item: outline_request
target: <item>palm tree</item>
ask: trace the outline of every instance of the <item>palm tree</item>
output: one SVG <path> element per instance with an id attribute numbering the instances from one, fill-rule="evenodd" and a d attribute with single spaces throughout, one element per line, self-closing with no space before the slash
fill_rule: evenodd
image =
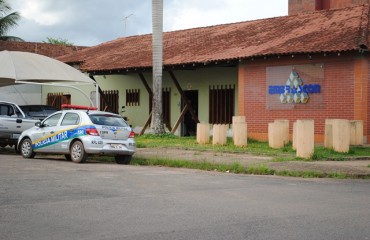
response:
<path id="1" fill-rule="evenodd" d="M 45 42 L 44 40 L 43 43 L 56 44 L 70 46 L 71 46 L 75 45 L 71 42 L 70 42 L 66 39 L 61 38 L 47 37 Z"/>
<path id="2" fill-rule="evenodd" d="M 163 0 L 152 0 L 152 22 L 153 32 L 152 36 L 153 52 L 153 89 L 152 112 L 152 116 L 151 127 L 155 134 L 161 134 L 165 133 L 163 121 L 162 96 L 162 77 L 163 55 Z"/>
<path id="3" fill-rule="evenodd" d="M 21 18 L 18 12 L 13 12 L 9 14 L 6 14 L 11 11 L 11 7 L 10 6 L 6 1 L 7 0 L 0 0 L 0 40 L 7 41 L 23 41 L 22 39 L 14 36 L 6 36 L 6 34 L 9 30 L 17 25 L 17 21 Z"/>

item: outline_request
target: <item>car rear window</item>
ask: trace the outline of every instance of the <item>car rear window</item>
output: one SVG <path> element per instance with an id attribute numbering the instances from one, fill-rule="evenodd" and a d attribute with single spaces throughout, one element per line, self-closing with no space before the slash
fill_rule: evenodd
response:
<path id="1" fill-rule="evenodd" d="M 93 123 L 99 125 L 114 126 L 123 127 L 127 127 L 129 126 L 125 120 L 122 117 L 114 115 L 106 114 L 100 114 L 98 115 L 89 115 L 90 118 Z"/>

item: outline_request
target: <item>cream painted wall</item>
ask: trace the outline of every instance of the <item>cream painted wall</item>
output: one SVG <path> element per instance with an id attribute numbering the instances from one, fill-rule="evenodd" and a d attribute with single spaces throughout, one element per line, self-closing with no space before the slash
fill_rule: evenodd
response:
<path id="1" fill-rule="evenodd" d="M 188 90 L 198 90 L 198 115 L 200 122 L 208 123 L 209 119 L 209 86 L 218 85 L 235 85 L 235 113 L 237 113 L 238 105 L 238 72 L 237 67 L 219 67 L 215 68 L 207 68 L 195 70 L 189 70 L 173 71 L 183 91 Z M 130 124 L 134 127 L 142 127 L 145 123 L 149 116 L 149 95 L 140 79 L 138 74 L 131 74 L 127 75 L 116 75 L 94 76 L 102 90 L 119 90 L 119 108 L 126 105 L 126 89 L 140 89 L 140 106 L 126 106 L 124 116 L 128 116 Z M 178 119 L 181 112 L 180 106 L 181 102 L 181 95 L 177 90 L 169 74 L 164 71 L 163 78 L 163 88 L 171 88 L 171 127 L 175 124 Z M 42 98 L 46 103 L 46 97 L 48 92 L 62 92 L 65 94 L 71 94 L 71 98 L 72 104 L 84 105 L 88 105 L 88 100 L 75 90 L 66 88 L 52 88 L 44 85 L 42 93 Z M 152 87 L 152 73 L 144 74 L 149 86 Z M 91 91 L 95 91 L 94 87 L 83 87 L 84 90 L 89 96 Z M 179 127 L 176 134 L 179 134 Z"/>
<path id="2" fill-rule="evenodd" d="M 78 105 L 90 106 L 91 105 L 89 100 L 90 99 L 86 97 L 80 92 L 72 88 L 64 87 L 46 86 L 42 85 L 42 89 L 41 94 L 42 104 L 46 104 L 47 102 L 47 94 L 50 93 L 58 93 L 62 92 L 64 94 L 70 94 L 71 96 L 71 104 Z M 80 85 L 78 86 L 73 86 L 78 88 L 90 97 L 90 92 L 95 91 L 95 87 L 91 85 Z"/>

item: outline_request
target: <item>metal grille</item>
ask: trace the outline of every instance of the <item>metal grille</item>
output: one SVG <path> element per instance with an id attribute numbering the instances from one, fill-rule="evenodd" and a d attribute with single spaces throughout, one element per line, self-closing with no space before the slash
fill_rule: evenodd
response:
<path id="1" fill-rule="evenodd" d="M 232 116 L 234 115 L 235 97 L 235 85 L 218 85 L 216 86 L 210 86 L 209 91 L 209 123 L 214 124 L 232 124 Z"/>
<path id="2" fill-rule="evenodd" d="M 139 106 L 140 104 L 140 89 L 127 89 L 126 92 L 126 106 Z"/>
<path id="3" fill-rule="evenodd" d="M 104 111 L 106 111 L 119 114 L 118 108 L 119 110 L 119 91 L 117 90 L 106 90 L 108 91 L 103 91 L 103 93 L 100 98 L 100 108 Z"/>

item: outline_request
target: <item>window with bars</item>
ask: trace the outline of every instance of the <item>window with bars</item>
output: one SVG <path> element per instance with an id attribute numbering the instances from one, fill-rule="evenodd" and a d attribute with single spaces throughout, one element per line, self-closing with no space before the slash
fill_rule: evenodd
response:
<path id="1" fill-rule="evenodd" d="M 100 109 L 104 111 L 110 112 L 118 114 L 119 112 L 119 91 L 117 90 L 107 90 L 102 92 L 104 93 L 100 95 Z"/>
<path id="2" fill-rule="evenodd" d="M 234 115 L 235 101 L 235 85 L 218 85 L 214 86 L 209 86 L 209 124 L 232 124 L 232 116 Z"/>
<path id="3" fill-rule="evenodd" d="M 48 93 L 47 98 L 47 105 L 53 106 L 57 108 L 57 109 L 61 109 L 62 104 L 71 104 L 71 96 L 70 94 L 56 93 Z"/>
<path id="4" fill-rule="evenodd" d="M 127 89 L 126 92 L 126 106 L 140 106 L 140 89 Z"/>

